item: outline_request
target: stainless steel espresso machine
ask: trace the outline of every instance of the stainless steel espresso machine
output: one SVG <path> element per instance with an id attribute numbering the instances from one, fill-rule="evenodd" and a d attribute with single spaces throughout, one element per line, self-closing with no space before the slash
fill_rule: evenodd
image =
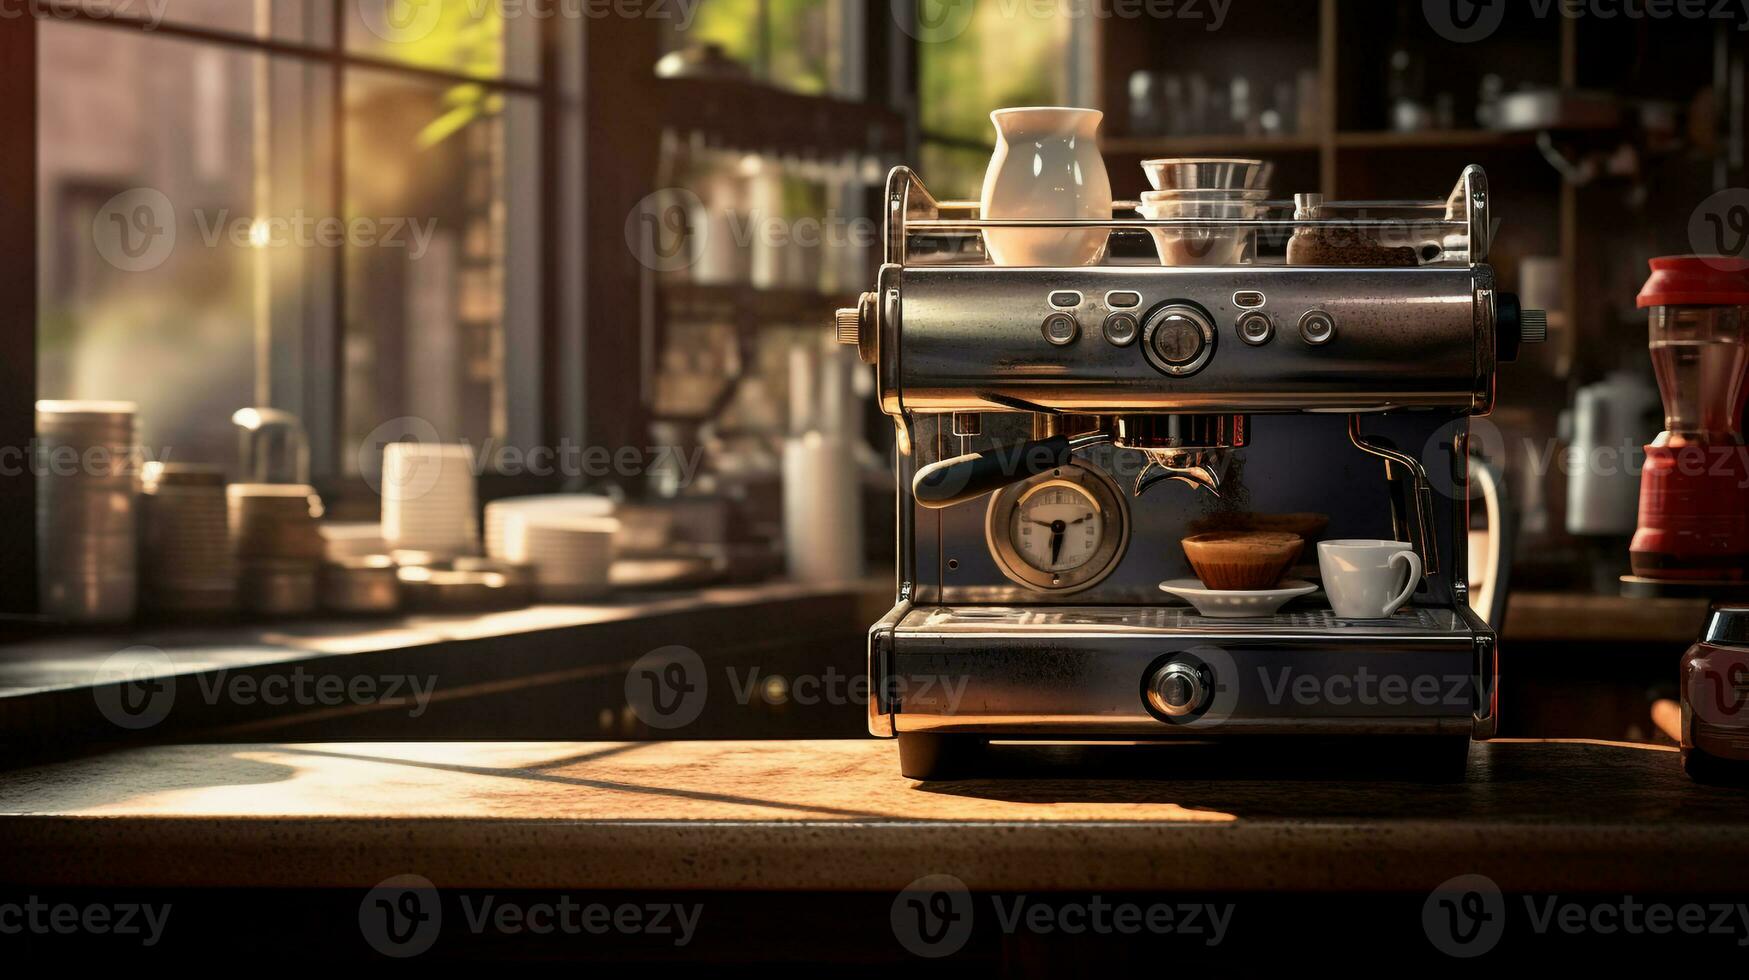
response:
<path id="1" fill-rule="evenodd" d="M 1266 201 L 1253 218 L 1140 219 L 1120 200 L 1111 220 L 984 220 L 975 202 L 937 201 L 909 168 L 895 168 L 886 185 L 885 259 L 874 289 L 837 317 L 838 336 L 877 369 L 880 402 L 898 430 L 898 601 L 869 633 L 870 733 L 899 740 L 902 773 L 922 780 L 976 772 L 990 742 L 1215 740 L 1366 736 L 1426 754 L 1429 770 L 1460 771 L 1470 741 L 1495 732 L 1496 635 L 1466 601 L 1468 419 L 1492 410 L 1496 366 L 1547 329 L 1542 314 L 1497 291 L 1487 258 L 1490 220 L 1486 174 L 1472 165 L 1444 200 L 1376 202 Z M 1327 537 L 1411 541 L 1428 573 L 1411 602 L 1387 620 L 1341 621 L 1315 594 L 1260 619 L 1208 619 L 1162 594 L 1160 582 L 1187 573 L 1180 540 L 1194 528 L 1232 512 L 1316 512 L 1330 516 Z M 1046 269 L 992 265 L 979 241 L 986 229 L 1109 229 L 1111 250 L 1098 265 Z M 1244 252 L 1225 264 L 1164 264 L 1147 249 L 1149 237 L 1207 241 L 1242 233 Z M 1081 516 L 1046 535 L 1026 532 L 1067 503 Z"/>

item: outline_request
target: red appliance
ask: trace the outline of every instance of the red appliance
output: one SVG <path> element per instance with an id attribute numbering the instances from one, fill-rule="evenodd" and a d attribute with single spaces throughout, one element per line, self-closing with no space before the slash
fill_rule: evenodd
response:
<path id="1" fill-rule="evenodd" d="M 1642 474 L 1637 531 L 1630 548 L 1634 574 L 1647 579 L 1688 583 L 1749 581 L 1749 449 L 1744 446 L 1743 423 L 1749 366 L 1749 260 L 1713 256 L 1671 256 L 1651 259 L 1651 275 L 1639 294 L 1638 307 L 1649 309 L 1649 346 L 1665 412 L 1665 429 L 1648 448 Z"/>

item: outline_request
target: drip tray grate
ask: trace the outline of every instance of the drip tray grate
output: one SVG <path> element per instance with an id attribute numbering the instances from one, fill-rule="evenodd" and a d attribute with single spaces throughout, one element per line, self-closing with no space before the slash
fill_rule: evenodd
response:
<path id="1" fill-rule="evenodd" d="M 946 606 L 914 609 L 899 626 L 900 632 L 974 633 L 979 632 L 1127 632 L 1131 631 L 1235 635 L 1301 633 L 1383 636 L 1470 633 L 1466 621 L 1451 609 L 1408 607 L 1387 620 L 1344 620 L 1328 609 L 1287 610 L 1268 617 L 1241 619 L 1208 618 L 1182 607 L 1076 606 Z"/>

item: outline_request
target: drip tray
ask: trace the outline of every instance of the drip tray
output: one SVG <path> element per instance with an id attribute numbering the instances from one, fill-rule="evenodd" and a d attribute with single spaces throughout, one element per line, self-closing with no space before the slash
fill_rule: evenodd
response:
<path id="1" fill-rule="evenodd" d="M 1388 620 L 1344 620 L 1327 608 L 1287 609 L 1272 616 L 1242 619 L 1204 617 L 1187 607 L 1153 606 L 940 606 L 915 609 L 898 624 L 898 633 L 964 634 L 969 633 L 1151 633 L 1243 636 L 1247 635 L 1388 636 L 1468 635 L 1472 632 L 1466 620 L 1450 608 L 1406 607 Z"/>

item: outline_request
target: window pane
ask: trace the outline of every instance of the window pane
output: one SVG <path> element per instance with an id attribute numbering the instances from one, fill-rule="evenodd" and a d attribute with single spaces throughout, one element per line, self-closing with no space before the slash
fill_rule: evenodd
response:
<path id="1" fill-rule="evenodd" d="M 346 215 L 377 232 L 378 241 L 350 240 L 346 250 L 343 464 L 347 473 L 371 473 L 380 460 L 380 444 L 414 435 L 482 445 L 491 440 L 529 448 L 538 438 L 540 261 L 539 116 L 533 100 L 373 71 L 351 71 L 346 79 Z"/>
<path id="2" fill-rule="evenodd" d="M 694 20 L 689 24 L 675 22 L 671 25 L 674 29 L 667 43 L 671 51 L 693 46 L 715 45 L 720 47 L 726 56 L 745 67 L 750 75 L 758 77 L 762 74 L 761 0 L 701 0 Z"/>
<path id="3" fill-rule="evenodd" d="M 921 122 L 925 134 L 947 136 L 993 144 L 994 134 L 988 115 L 995 109 L 1012 106 L 1063 104 L 1069 97 L 1069 44 L 1075 19 L 1059 15 L 1056 5 L 981 3 L 954 6 L 919 0 L 924 13 L 936 12 L 950 19 L 938 24 L 939 37 L 925 27 L 918 45 Z M 969 11 L 972 21 L 962 28 L 952 19 L 957 11 Z"/>
<path id="4" fill-rule="evenodd" d="M 538 74 L 538 39 L 542 17 L 532 12 L 540 6 L 533 0 L 485 2 L 481 0 L 349 0 L 346 4 L 345 42 L 348 52 L 420 67 L 445 70 L 483 78 L 505 78 L 531 82 Z M 561 11 L 580 11 L 590 8 L 562 2 Z"/>
<path id="5" fill-rule="evenodd" d="M 302 411 L 302 391 L 282 389 L 263 365 L 296 368 L 322 328 L 320 290 L 334 254 L 289 242 L 269 248 L 255 230 L 274 216 L 283 224 L 332 211 L 325 147 L 329 99 L 325 72 L 299 63 L 161 36 L 51 20 L 40 27 L 39 250 L 40 261 L 39 397 L 137 401 L 145 443 L 181 462 L 233 463 L 237 447 L 229 416 L 268 398 L 293 411 Z"/>
<path id="6" fill-rule="evenodd" d="M 686 5 L 651 1 L 645 7 L 651 15 L 664 17 L 668 30 L 665 42 L 668 51 L 716 44 L 727 57 L 745 67 L 750 77 L 807 94 L 857 95 L 845 63 L 861 40 L 853 19 L 860 15 L 860 5 L 852 0 L 701 0 L 688 21 Z"/>
<path id="7" fill-rule="evenodd" d="M 990 161 L 990 151 L 925 142 L 922 147 L 922 156 L 919 173 L 928 188 L 942 199 L 975 200 L 979 198 L 986 169 Z"/>
<path id="8" fill-rule="evenodd" d="M 77 0 L 82 12 L 98 18 L 114 17 L 223 31 L 290 42 L 324 45 L 332 41 L 332 0 Z"/>

